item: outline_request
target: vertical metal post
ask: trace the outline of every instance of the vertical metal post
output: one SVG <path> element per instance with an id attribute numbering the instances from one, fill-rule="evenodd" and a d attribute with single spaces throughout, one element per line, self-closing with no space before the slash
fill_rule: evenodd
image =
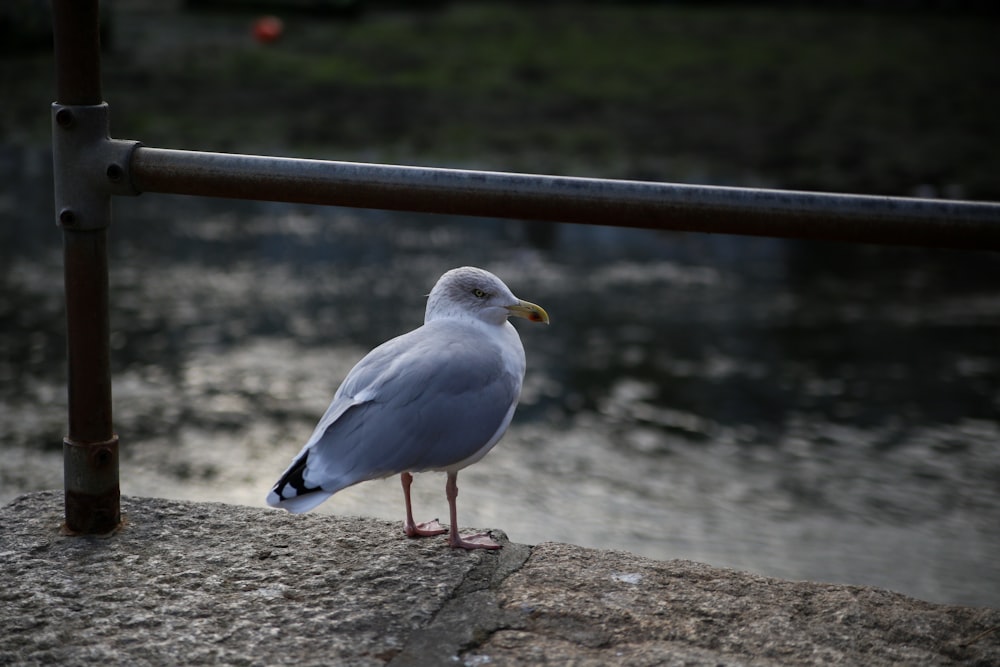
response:
<path id="1" fill-rule="evenodd" d="M 110 371 L 107 231 L 110 224 L 110 193 L 90 174 L 81 173 L 80 150 L 72 148 L 86 143 L 86 135 L 107 137 L 107 107 L 102 105 L 98 0 L 53 0 L 53 20 L 58 101 L 53 108 L 53 143 L 56 219 L 64 234 L 64 268 L 68 345 L 68 434 L 64 440 L 65 529 L 72 533 L 106 533 L 115 529 L 121 521 L 118 470 L 118 438 L 113 432 Z"/>

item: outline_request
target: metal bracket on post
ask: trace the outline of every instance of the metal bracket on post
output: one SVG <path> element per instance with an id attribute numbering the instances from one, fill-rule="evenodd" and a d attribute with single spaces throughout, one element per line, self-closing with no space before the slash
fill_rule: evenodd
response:
<path id="1" fill-rule="evenodd" d="M 110 195 L 136 195 L 140 193 L 132 186 L 130 168 L 132 153 L 141 143 L 134 141 L 109 139 L 109 109 L 107 104 L 66 106 L 57 103 L 52 105 L 54 178 L 57 225 L 82 231 L 106 228 L 110 222 Z"/>
<path id="2" fill-rule="evenodd" d="M 139 194 L 131 185 L 130 162 L 138 142 L 109 139 L 108 105 L 56 105 L 52 106 L 55 207 L 57 224 L 63 229 L 67 326 L 69 429 L 64 441 L 65 534 L 109 534 L 121 524 L 117 436 L 113 433 L 110 376 L 107 232 L 111 218 L 111 196 Z"/>

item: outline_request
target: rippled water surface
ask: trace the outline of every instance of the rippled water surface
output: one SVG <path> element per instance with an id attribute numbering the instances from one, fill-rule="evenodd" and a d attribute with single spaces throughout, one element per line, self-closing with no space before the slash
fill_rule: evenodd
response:
<path id="1" fill-rule="evenodd" d="M 111 273 L 115 419 L 122 442 L 122 493 L 261 505 L 266 491 L 311 431 L 344 374 L 371 346 L 420 324 L 426 293 L 442 271 L 467 263 L 497 272 L 519 296 L 542 304 L 553 318 L 549 328 L 518 322 L 529 360 L 523 400 L 507 438 L 482 462 L 459 475 L 461 523 L 504 530 L 517 542 L 561 541 L 632 551 L 661 559 L 686 558 L 792 578 L 881 585 L 935 601 L 1000 606 L 1000 257 L 987 255 L 650 232 L 179 198 L 148 196 L 116 203 Z M 61 487 L 61 439 L 65 429 L 61 246 L 46 199 L 7 192 L 0 201 L 0 387 L 0 502 L 29 490 Z M 319 511 L 400 519 L 402 502 L 397 480 L 362 483 L 332 498 Z M 415 502 L 421 517 L 447 516 L 443 474 L 419 475 Z"/>

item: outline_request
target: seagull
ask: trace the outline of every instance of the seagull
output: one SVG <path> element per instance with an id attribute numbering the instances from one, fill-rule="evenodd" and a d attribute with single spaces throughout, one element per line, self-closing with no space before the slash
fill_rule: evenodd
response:
<path id="1" fill-rule="evenodd" d="M 411 538 L 447 534 L 450 547 L 466 549 L 498 549 L 502 546 L 485 533 L 462 537 L 459 533 L 457 518 L 457 472 L 480 460 L 501 439 L 511 421 L 519 398 L 526 366 L 524 348 L 508 317 L 519 317 L 548 324 L 549 316 L 541 306 L 517 298 L 496 275 L 475 267 L 460 267 L 444 273 L 428 295 L 424 324 L 373 349 L 348 374 L 307 442 L 269 492 L 266 503 L 296 513 L 308 512 L 337 492 L 360 482 L 400 474 L 405 504 L 404 533 Z M 409 494 L 414 472 L 439 471 L 447 472 L 446 491 L 450 512 L 450 531 L 436 521 L 415 523 Z"/>

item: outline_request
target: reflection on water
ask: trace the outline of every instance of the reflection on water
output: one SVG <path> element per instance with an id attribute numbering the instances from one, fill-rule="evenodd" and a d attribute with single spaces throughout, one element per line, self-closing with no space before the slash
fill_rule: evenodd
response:
<path id="1" fill-rule="evenodd" d="M 553 318 L 551 327 L 521 327 L 529 364 L 522 405 L 507 437 L 487 459 L 460 475 L 462 523 L 501 528 L 516 542 L 563 541 L 632 551 L 663 559 L 688 558 L 780 576 L 881 585 L 937 601 L 1000 606 L 1000 425 L 1000 256 L 564 226 L 541 230 L 516 222 L 145 196 L 116 203 L 111 282 L 116 425 L 122 439 L 122 493 L 262 505 L 267 488 L 308 435 L 343 375 L 368 348 L 421 322 L 425 293 L 444 270 L 462 264 L 480 265 L 501 275 L 518 295 L 544 305 Z M 65 420 L 60 245 L 47 194 L 11 191 L 0 197 L 0 379 L 2 383 L 0 502 L 28 490 L 61 486 L 61 441 Z M 398 481 L 361 484 L 334 497 L 321 511 L 400 519 Z M 415 501 L 423 518 L 446 514 L 442 475 L 420 476 Z"/>

